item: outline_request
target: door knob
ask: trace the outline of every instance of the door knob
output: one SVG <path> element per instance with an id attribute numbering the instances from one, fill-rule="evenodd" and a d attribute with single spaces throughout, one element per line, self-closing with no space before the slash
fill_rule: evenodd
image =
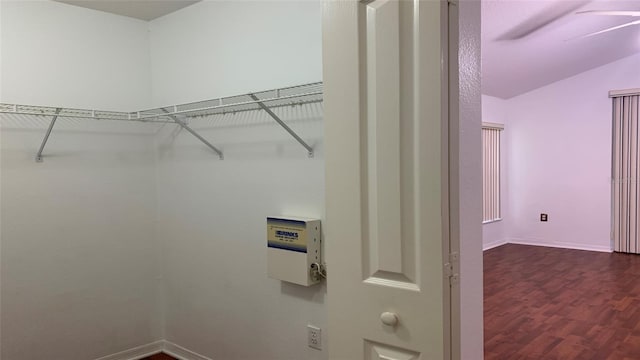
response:
<path id="1" fill-rule="evenodd" d="M 395 313 L 391 312 L 383 312 L 380 316 L 382 323 L 388 326 L 392 326 L 393 327 L 397 325 L 398 321 L 398 317 Z"/>

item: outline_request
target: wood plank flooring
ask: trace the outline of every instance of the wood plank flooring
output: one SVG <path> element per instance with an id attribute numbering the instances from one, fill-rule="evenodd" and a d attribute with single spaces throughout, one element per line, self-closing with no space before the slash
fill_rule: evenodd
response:
<path id="1" fill-rule="evenodd" d="M 514 359 L 531 360 L 551 359 L 640 360 L 640 255 L 595 252 L 508 244 L 484 252 L 484 329 L 485 359 Z"/>

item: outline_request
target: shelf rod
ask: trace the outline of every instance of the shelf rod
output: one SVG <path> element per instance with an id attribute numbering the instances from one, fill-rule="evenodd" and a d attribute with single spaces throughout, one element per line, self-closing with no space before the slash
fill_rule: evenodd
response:
<path id="1" fill-rule="evenodd" d="M 61 108 L 57 108 L 55 114 L 52 119 L 47 130 L 40 147 L 37 153 L 35 158 L 36 162 L 43 162 L 43 159 L 42 154 L 49 137 L 55 124 L 58 117 L 58 115 L 62 109 Z"/>
<path id="2" fill-rule="evenodd" d="M 169 112 L 165 109 L 161 109 L 166 112 L 163 114 L 158 114 L 146 116 L 142 116 L 139 120 L 144 120 L 150 118 L 157 118 L 161 116 L 188 114 L 190 113 L 207 111 L 214 110 L 231 107 L 248 105 L 274 101 L 300 98 L 309 96 L 313 96 L 322 95 L 322 91 L 316 92 L 305 93 L 287 96 L 283 96 L 279 98 L 272 98 L 255 101 L 247 101 L 235 103 L 213 106 L 183 110 L 175 112 Z"/>
<path id="3" fill-rule="evenodd" d="M 213 109 L 214 111 L 204 114 L 198 114 L 194 115 L 186 114 L 185 116 L 189 118 L 194 118 L 205 117 L 215 115 L 247 112 L 261 110 L 259 106 L 256 108 L 254 107 L 235 110 L 231 111 L 223 110 L 222 111 Z M 295 106 L 303 104 L 303 105 L 323 102 L 323 99 L 316 99 L 312 100 L 307 100 L 295 103 L 289 103 L 274 105 L 270 106 L 270 109 L 274 109 L 278 108 Z M 253 101 L 251 105 L 257 105 Z"/>
<path id="4" fill-rule="evenodd" d="M 142 119 L 124 118 L 120 118 L 101 116 L 96 115 L 94 118 L 90 115 L 76 115 L 64 113 L 60 115 L 64 118 L 85 119 L 95 120 L 116 121 L 129 121 L 145 123 L 171 123 L 174 121 L 164 120 L 158 120 L 150 119 L 152 120 Z M 56 114 L 46 114 L 41 112 L 29 111 L 15 111 L 0 110 L 0 114 L 28 115 L 39 116 L 52 116 Z"/>
<path id="5" fill-rule="evenodd" d="M 282 127 L 304 147 L 307 149 L 309 157 L 313 157 L 314 153 L 313 148 L 309 145 L 301 138 L 288 126 L 267 106 L 262 102 L 253 94 L 248 95 L 266 112 Z"/>
<path id="6" fill-rule="evenodd" d="M 220 160 L 223 160 L 224 158 L 222 151 L 217 148 L 191 128 L 183 121 L 179 119 L 175 116 L 170 114 L 166 115 L 168 116 L 176 123 L 210 148 L 219 156 Z M 167 112 L 164 108 L 163 111 Z"/>

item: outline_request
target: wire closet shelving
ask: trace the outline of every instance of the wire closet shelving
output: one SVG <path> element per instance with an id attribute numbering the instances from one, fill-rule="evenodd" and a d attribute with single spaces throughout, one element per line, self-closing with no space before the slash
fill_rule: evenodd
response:
<path id="1" fill-rule="evenodd" d="M 0 114 L 28 115 L 33 116 L 52 117 L 40 147 L 36 155 L 36 162 L 43 162 L 43 153 L 45 146 L 58 118 L 84 119 L 112 121 L 129 121 L 143 123 L 175 123 L 187 131 L 211 149 L 223 160 L 224 153 L 187 124 L 187 120 L 221 114 L 231 114 L 250 111 L 264 111 L 287 132 L 302 146 L 306 149 L 309 157 L 313 157 L 314 149 L 284 122 L 273 110 L 282 107 L 319 103 L 323 101 L 323 82 L 307 84 L 239 95 L 132 112 L 105 111 L 95 110 L 0 103 Z"/>

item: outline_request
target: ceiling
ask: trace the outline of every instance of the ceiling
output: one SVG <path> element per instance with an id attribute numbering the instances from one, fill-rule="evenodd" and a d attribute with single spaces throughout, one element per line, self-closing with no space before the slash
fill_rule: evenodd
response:
<path id="1" fill-rule="evenodd" d="M 579 38 L 586 34 L 639 19 L 638 17 L 616 16 L 580 15 L 574 12 L 586 10 L 640 10 L 640 0 L 482 0 L 482 85 L 484 94 L 507 99 L 582 72 L 640 52 L 640 24 L 591 37 Z M 149 21 L 193 4 L 201 0 L 54 0 L 64 3 Z"/>
<path id="2" fill-rule="evenodd" d="M 176 11 L 200 1 L 201 0 L 53 0 L 59 2 L 120 15 L 139 19 L 149 21 Z"/>
<path id="3" fill-rule="evenodd" d="M 640 52 L 640 24 L 602 34 L 583 38 L 581 36 L 607 28 L 638 20 L 638 17 L 622 16 L 605 16 L 581 14 L 575 14 L 576 11 L 591 10 L 640 10 L 640 0 L 601 0 L 585 1 L 561 0 L 482 0 L 482 85 L 484 94 L 507 99 L 585 71 Z"/>

